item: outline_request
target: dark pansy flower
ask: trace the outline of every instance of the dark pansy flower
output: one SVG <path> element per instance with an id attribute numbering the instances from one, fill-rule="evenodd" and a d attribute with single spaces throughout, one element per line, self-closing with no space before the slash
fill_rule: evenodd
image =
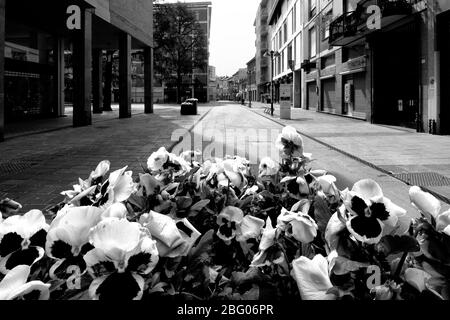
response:
<path id="1" fill-rule="evenodd" d="M 393 228 L 397 225 L 399 216 L 405 215 L 406 211 L 392 203 L 389 199 L 384 197 L 380 186 L 374 180 L 366 179 L 356 183 L 351 191 L 345 190 L 342 193 L 345 207 L 350 214 L 350 217 L 347 222 L 347 228 L 354 237 L 359 241 L 370 244 L 375 244 L 379 242 L 383 234 L 385 226 Z"/>
<path id="2" fill-rule="evenodd" d="M 19 265 L 26 265 L 30 266 L 39 260 L 44 256 L 44 250 L 47 232 L 49 227 L 42 212 L 38 210 L 33 210 L 22 216 L 18 215 L 9 217 L 0 224 L 0 272 L 5 274 L 10 270 Z"/>
<path id="3" fill-rule="evenodd" d="M 51 269 L 50 276 L 53 278 L 65 278 L 71 275 L 66 272 L 68 267 L 74 265 L 79 267 L 81 272 L 86 271 L 86 265 L 83 259 L 83 255 L 93 248 L 89 242 L 89 235 L 90 229 L 96 226 L 100 221 L 102 217 L 102 210 L 95 207 L 67 207 L 60 211 L 52 223 L 48 232 L 46 242 L 46 252 L 49 257 L 57 260 Z"/>
<path id="4" fill-rule="evenodd" d="M 88 270 L 95 279 L 90 286 L 89 291 L 91 298 L 97 300 L 104 300 L 111 299 L 118 300 L 122 299 L 133 300 L 138 300 L 142 298 L 145 283 L 143 275 L 148 275 L 155 267 L 159 259 L 156 243 L 151 237 L 148 231 L 138 223 L 129 222 L 127 219 L 107 218 L 91 229 L 89 236 L 90 242 L 94 249 L 88 252 L 84 257 Z"/>
<path id="5" fill-rule="evenodd" d="M 232 239 L 236 238 L 237 241 L 245 241 L 252 238 L 257 238 L 260 236 L 263 227 L 265 223 L 264 220 L 248 215 L 244 217 L 244 214 L 242 210 L 236 207 L 230 206 L 224 208 L 217 218 L 217 223 L 219 226 L 217 233 L 218 237 L 227 243 L 231 243 Z"/>

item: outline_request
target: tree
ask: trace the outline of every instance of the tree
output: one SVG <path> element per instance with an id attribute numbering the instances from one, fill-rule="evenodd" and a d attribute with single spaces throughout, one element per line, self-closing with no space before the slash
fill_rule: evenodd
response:
<path id="1" fill-rule="evenodd" d="M 167 82 L 175 84 L 177 91 L 177 103 L 181 103 L 181 91 L 183 83 L 183 76 L 192 75 L 194 69 L 206 70 L 208 63 L 208 56 L 206 35 L 197 19 L 194 13 L 188 9 L 187 5 L 182 3 L 170 3 L 166 4 L 154 4 L 154 61 L 156 73 L 161 75 L 162 79 Z"/>

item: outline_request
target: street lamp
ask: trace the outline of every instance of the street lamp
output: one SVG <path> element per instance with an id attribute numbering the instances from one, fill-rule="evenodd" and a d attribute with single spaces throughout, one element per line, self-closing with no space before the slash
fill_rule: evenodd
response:
<path id="1" fill-rule="evenodd" d="M 273 103 L 274 91 L 274 58 L 280 56 L 280 53 L 272 50 L 270 51 L 268 51 L 263 55 L 271 58 L 271 114 L 273 117 L 274 109 Z"/>

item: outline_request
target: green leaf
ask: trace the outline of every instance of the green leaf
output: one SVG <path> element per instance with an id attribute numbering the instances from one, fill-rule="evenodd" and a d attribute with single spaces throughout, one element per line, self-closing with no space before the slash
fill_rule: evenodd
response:
<path id="1" fill-rule="evenodd" d="M 398 236 L 387 235 L 380 240 L 376 247 L 378 252 L 382 252 L 387 256 L 400 253 L 407 252 L 416 252 L 420 251 L 420 246 L 416 239 L 408 235 Z"/>
<path id="2" fill-rule="evenodd" d="M 198 202 L 192 206 L 190 210 L 193 211 L 200 211 L 210 203 L 210 200 L 202 200 Z"/>
<path id="3" fill-rule="evenodd" d="M 332 215 L 327 205 L 326 201 L 322 198 L 318 196 L 316 196 L 314 200 L 314 214 L 315 220 L 318 226 L 319 231 L 323 234 L 324 234 L 327 227 L 329 221 Z"/>
<path id="4" fill-rule="evenodd" d="M 232 274 L 231 281 L 237 286 L 238 286 L 249 283 L 263 283 L 267 281 L 270 281 L 270 277 L 262 273 L 260 269 L 258 268 L 251 268 L 246 272 L 233 272 Z"/>
<path id="5" fill-rule="evenodd" d="M 194 264 L 197 260 L 201 260 L 202 255 L 210 251 L 212 245 L 214 233 L 214 230 L 210 229 L 212 230 L 207 231 L 200 239 L 197 245 L 192 249 L 188 255 L 189 264 Z"/>
<path id="6" fill-rule="evenodd" d="M 181 196 L 183 197 L 177 197 L 176 201 L 177 207 L 179 210 L 183 210 L 187 209 L 191 206 L 193 201 L 192 198 L 185 196 Z"/>

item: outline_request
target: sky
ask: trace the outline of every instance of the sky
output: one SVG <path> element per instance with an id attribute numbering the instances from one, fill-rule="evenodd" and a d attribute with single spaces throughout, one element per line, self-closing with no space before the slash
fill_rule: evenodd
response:
<path id="1" fill-rule="evenodd" d="M 179 2 L 189 2 L 210 1 L 212 5 L 211 30 L 210 41 L 210 59 L 209 64 L 216 67 L 216 76 L 231 76 L 241 68 L 245 68 L 247 62 L 253 58 L 256 52 L 255 42 L 256 38 L 254 26 L 253 25 L 260 0 L 182 0 Z"/>
<path id="2" fill-rule="evenodd" d="M 255 44 L 256 37 L 255 30 L 253 25 L 260 0 L 211 0 L 212 4 L 211 32 L 210 45 L 210 65 L 215 66 L 217 76 L 231 76 L 240 68 L 246 67 L 246 63 L 254 57 L 256 51 Z"/>

